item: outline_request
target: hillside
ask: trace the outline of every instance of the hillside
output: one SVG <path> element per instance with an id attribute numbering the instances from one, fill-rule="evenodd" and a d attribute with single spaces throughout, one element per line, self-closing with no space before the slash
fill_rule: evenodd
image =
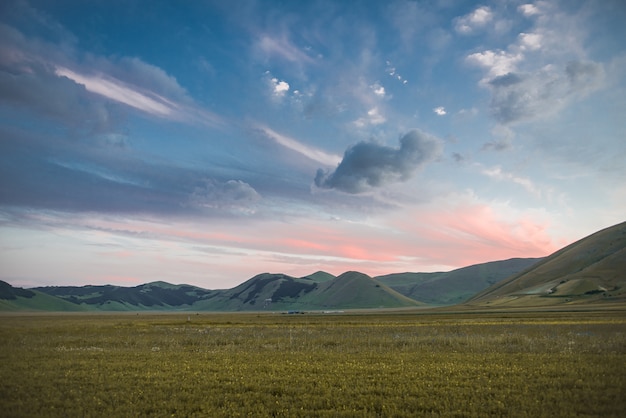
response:
<path id="1" fill-rule="evenodd" d="M 55 286 L 21 289 L 0 280 L 0 310 L 7 311 L 23 310 L 60 311 L 115 311 L 168 310 L 191 311 L 240 311 L 325 310 L 410 307 L 429 305 L 458 305 L 466 301 L 465 306 L 476 308 L 487 307 L 525 307 L 615 302 L 626 303 L 626 221 L 586 237 L 558 251 L 546 258 L 526 259 L 517 258 L 474 265 L 447 272 L 425 273 L 396 273 L 372 278 L 362 273 L 351 271 L 337 276 L 321 271 L 299 278 L 282 274 L 262 273 L 231 289 L 221 290 L 208 290 L 194 286 L 154 282 L 132 287 L 107 285 L 99 286 Z"/>
<path id="2" fill-rule="evenodd" d="M 527 269 L 479 293 L 468 301 L 468 304 L 476 306 L 538 306 L 564 304 L 579 304 L 626 301 L 626 293 L 624 289 L 626 282 L 626 222 L 602 230 L 578 241 L 558 251 Z"/>
<path id="3" fill-rule="evenodd" d="M 541 260 L 541 258 L 516 258 L 507 260 L 484 263 L 470 266 L 446 272 L 426 273 L 399 273 L 375 277 L 377 280 L 404 295 L 411 298 L 425 303 L 437 305 L 448 305 L 461 303 L 473 296 L 477 293 L 502 280 L 527 268 Z"/>
<path id="4" fill-rule="evenodd" d="M 80 287 L 68 286 L 55 286 L 34 288 L 34 290 L 84 308 L 85 309 L 115 311 L 186 309 L 198 301 L 209 296 L 215 292 L 188 285 L 174 285 L 163 282 L 153 282 L 133 287 L 125 287 L 108 285 L 98 286 L 84 286 Z"/>
<path id="5" fill-rule="evenodd" d="M 348 272 L 336 277 L 324 273 L 321 278 L 317 272 L 317 281 L 308 277 L 296 278 L 282 274 L 274 274 L 266 273 L 258 275 L 238 286 L 232 289 L 224 291 L 195 305 L 195 307 L 205 310 L 228 311 L 255 310 L 308 310 L 392 307 L 417 306 L 419 303 L 400 294 L 366 275 L 356 272 Z"/>
<path id="6" fill-rule="evenodd" d="M 72 303 L 44 293 L 34 290 L 30 290 L 14 287 L 4 281 L 0 281 L 0 311 L 31 311 L 35 310 L 58 311 L 81 311 L 88 310 L 84 307 L 78 306 Z"/>

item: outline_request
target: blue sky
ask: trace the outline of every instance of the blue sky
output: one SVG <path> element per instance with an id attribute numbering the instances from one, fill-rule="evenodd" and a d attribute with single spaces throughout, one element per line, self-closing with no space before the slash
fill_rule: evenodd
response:
<path id="1" fill-rule="evenodd" d="M 133 285 L 156 280 L 193 284 L 208 288 L 229 288 L 265 270 L 301 276 L 320 270 L 337 274 L 353 269 L 372 275 L 406 271 L 442 271 L 497 259 L 544 256 L 599 229 L 624 221 L 626 202 L 626 28 L 626 6 L 620 1 L 309 1 L 150 1 L 4 1 L 0 12 L 0 279 L 21 286 L 103 284 Z"/>

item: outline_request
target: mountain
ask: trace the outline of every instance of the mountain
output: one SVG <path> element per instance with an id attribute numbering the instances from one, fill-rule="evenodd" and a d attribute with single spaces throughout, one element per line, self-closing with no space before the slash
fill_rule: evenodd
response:
<path id="1" fill-rule="evenodd" d="M 13 288 L 7 283 L 0 287 L 0 295 L 16 298 L 14 302 L 1 301 L 0 309 L 9 310 L 19 309 L 72 311 L 79 310 L 117 311 L 159 310 L 238 311 L 269 310 L 320 310 L 386 308 L 422 306 L 424 302 L 435 305 L 454 304 L 466 299 L 477 292 L 537 261 L 537 259 L 513 259 L 467 267 L 449 272 L 431 273 L 400 273 L 373 278 L 358 272 L 347 272 L 337 277 L 322 270 L 300 278 L 280 274 L 262 273 L 231 289 L 223 290 L 208 290 L 188 285 L 175 285 L 163 282 L 154 282 L 132 287 L 107 285 L 97 286 L 58 286 L 40 287 L 30 290 Z"/>
<path id="2" fill-rule="evenodd" d="M 541 258 L 514 258 L 512 259 L 478 264 L 446 272 L 424 273 L 400 273 L 378 276 L 375 279 L 404 295 L 411 298 L 428 304 L 441 305 L 457 304 L 465 301 L 477 293 L 502 280 L 527 268 L 541 260 Z"/>
<path id="3" fill-rule="evenodd" d="M 231 289 L 221 291 L 196 304 L 195 308 L 202 310 L 225 311 L 262 310 L 272 307 L 274 309 L 279 308 L 288 309 L 300 297 L 314 289 L 318 285 L 315 281 L 305 278 L 299 279 L 283 274 L 262 273 Z"/>
<path id="4" fill-rule="evenodd" d="M 282 274 L 262 273 L 234 288 L 225 290 L 207 290 L 187 285 L 174 285 L 163 282 L 154 282 L 134 287 L 125 287 L 108 285 L 75 287 L 65 286 L 37 287 L 31 290 L 17 289 L 5 284 L 0 290 L 9 297 L 21 293 L 25 296 L 14 296 L 20 303 L 0 303 L 0 308 L 6 310 L 28 309 L 33 310 L 57 310 L 61 311 L 82 310 L 113 311 L 162 310 L 227 311 L 300 310 L 371 308 L 388 308 L 418 306 L 422 304 L 405 296 L 364 274 L 356 272 L 347 272 L 337 277 L 324 272 L 318 272 L 309 276 L 297 278 Z"/>
<path id="5" fill-rule="evenodd" d="M 322 271 L 318 271 L 314 273 L 307 276 L 304 276 L 303 279 L 309 279 L 319 283 L 325 282 L 331 280 L 335 278 L 335 276 L 329 273 Z"/>
<path id="6" fill-rule="evenodd" d="M 174 285 L 164 282 L 153 282 L 133 287 L 125 287 L 109 285 L 97 286 L 90 285 L 81 287 L 67 286 L 38 287 L 33 290 L 91 310 L 121 311 L 136 310 L 164 310 L 189 308 L 195 303 L 216 292 L 189 285 Z"/>
<path id="7" fill-rule="evenodd" d="M 483 306 L 537 306 L 567 304 L 573 305 L 593 303 L 626 302 L 626 222 L 617 225 L 601 230 L 558 251 L 525 270 L 482 291 L 468 301 L 468 305 Z"/>
<path id="8" fill-rule="evenodd" d="M 21 289 L 0 281 L 0 310 L 85 311 L 128 311 L 151 310 L 212 311 L 236 311 L 325 310 L 412 307 L 429 305 L 451 305 L 465 302 L 464 306 L 479 308 L 499 306 L 504 307 L 527 307 L 597 303 L 626 303 L 626 221 L 586 237 L 556 252 L 548 257 L 539 259 L 513 259 L 480 264 L 447 272 L 427 273 L 399 273 L 372 278 L 362 273 L 351 271 L 337 276 L 321 271 L 299 278 L 281 274 L 262 273 L 231 289 L 223 290 L 208 290 L 193 286 L 154 282 L 132 287 L 111 286 L 58 286 Z"/>
<path id="9" fill-rule="evenodd" d="M 362 273 L 351 271 L 342 274 L 334 279 L 329 281 L 324 282 L 317 286 L 314 291 L 302 298 L 301 304 L 312 303 L 326 309 L 347 308 L 386 308 L 397 307 L 418 306 L 423 304 L 405 296 L 382 283 Z"/>
<path id="10" fill-rule="evenodd" d="M 57 311 L 81 311 L 88 310 L 84 307 L 78 306 L 70 302 L 65 301 L 56 297 L 34 290 L 30 290 L 14 287 L 4 281 L 0 281 L 0 311 L 30 311 L 34 310 Z"/>
<path id="11" fill-rule="evenodd" d="M 302 278 L 295 278 L 287 275 L 266 273 L 260 274 L 232 289 L 224 291 L 198 303 L 194 306 L 204 310 L 229 311 L 252 310 L 305 310 L 338 309 L 418 306 L 419 302 L 406 297 L 393 290 L 364 274 L 356 272 L 347 272 L 337 277 L 319 271 L 313 275 Z"/>

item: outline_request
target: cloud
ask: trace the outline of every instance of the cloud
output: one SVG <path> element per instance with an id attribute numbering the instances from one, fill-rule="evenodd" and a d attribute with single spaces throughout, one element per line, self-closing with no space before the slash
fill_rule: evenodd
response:
<path id="1" fill-rule="evenodd" d="M 403 84 L 407 84 L 408 80 L 404 78 L 401 74 L 398 73 L 396 68 L 394 67 L 390 61 L 386 61 L 386 66 L 387 64 L 386 71 L 389 76 L 399 81 Z"/>
<path id="2" fill-rule="evenodd" d="M 605 72 L 602 64 L 591 62 L 571 61 L 560 71 L 553 67 L 544 68 L 534 73 L 527 74 L 517 73 L 510 73 L 496 77 L 489 81 L 488 86 L 492 93 L 490 108 L 492 114 L 499 123 L 510 124 L 520 121 L 549 116 L 559 111 L 570 102 L 581 98 L 602 87 L 605 77 Z"/>
<path id="3" fill-rule="evenodd" d="M 229 180 L 225 182 L 220 182 L 214 179 L 208 178 L 200 180 L 189 197 L 189 203 L 192 207 L 204 209 L 221 210 L 227 210 L 239 213 L 244 213 L 251 214 L 255 212 L 254 204 L 262 198 L 254 188 L 247 183 L 240 180 Z"/>
<path id="4" fill-rule="evenodd" d="M 518 7 L 518 11 L 524 15 L 524 16 L 529 17 L 540 14 L 540 12 L 536 5 L 530 4 L 524 4 L 519 6 Z"/>
<path id="5" fill-rule="evenodd" d="M 273 130 L 266 126 L 258 125 L 255 127 L 266 136 L 280 145 L 298 153 L 310 159 L 325 165 L 332 166 L 337 164 L 341 159 L 339 156 L 328 153 L 302 143 L 285 135 L 283 135 Z"/>
<path id="6" fill-rule="evenodd" d="M 539 197 L 541 196 L 541 192 L 537 186 L 528 178 L 517 176 L 511 173 L 503 171 L 500 166 L 496 166 L 491 168 L 484 168 L 481 170 L 482 174 L 494 179 L 501 181 L 509 181 L 519 185 L 523 187 L 527 191 L 532 194 Z"/>
<path id="7" fill-rule="evenodd" d="M 100 133 L 110 131 L 114 124 L 113 104 L 122 104 L 156 117 L 215 126 L 223 123 L 220 117 L 196 105 L 176 80 L 159 68 L 132 57 L 124 57 L 116 59 L 86 55 L 82 62 L 76 59 L 78 52 L 64 45 L 52 44 L 37 38 L 29 38 L 10 26 L 0 24 L 0 38 L 4 41 L 0 47 L 0 100 L 7 101 L 48 118 L 53 118 L 74 129 L 78 128 L 91 133 Z"/>
<path id="8" fill-rule="evenodd" d="M 474 53 L 467 56 L 466 61 L 471 64 L 481 67 L 487 70 L 487 78 L 492 78 L 508 74 L 516 70 L 516 65 L 523 59 L 523 55 L 520 53 L 514 53 L 501 50 L 493 51 L 488 49 L 487 51 Z"/>
<path id="9" fill-rule="evenodd" d="M 378 107 L 374 107 L 367 111 L 367 116 L 362 117 L 354 121 L 354 125 L 360 128 L 365 127 L 369 125 L 378 125 L 386 122 L 386 118 L 381 114 Z"/>
<path id="10" fill-rule="evenodd" d="M 285 60 L 296 63 L 310 63 L 314 61 L 312 57 L 311 57 L 296 46 L 285 36 L 279 37 L 273 37 L 266 34 L 262 34 L 257 41 L 256 47 L 266 55 L 269 56 L 277 56 Z"/>
<path id="11" fill-rule="evenodd" d="M 504 151 L 510 149 L 512 145 L 510 139 L 508 138 L 504 138 L 486 142 L 481 148 L 483 151 L 487 151 L 491 150 L 496 151 Z"/>
<path id="12" fill-rule="evenodd" d="M 440 107 L 435 107 L 433 110 L 433 112 L 439 116 L 443 116 L 447 114 L 447 113 L 444 107 L 442 106 L 438 106 Z"/>
<path id="13" fill-rule="evenodd" d="M 272 78 L 271 81 L 273 89 L 273 94 L 280 97 L 284 96 L 289 90 L 290 86 L 287 82 L 278 80 L 277 78 Z"/>
<path id="14" fill-rule="evenodd" d="M 86 90 L 134 108 L 157 116 L 172 117 L 178 110 L 170 103 L 155 95 L 151 95 L 140 92 L 126 85 L 119 80 L 112 78 L 106 78 L 101 75 L 90 75 L 80 74 L 63 67 L 57 67 L 55 71 L 56 75 L 70 79 L 76 83 L 84 86 Z"/>
<path id="15" fill-rule="evenodd" d="M 385 88 L 379 83 L 377 82 L 370 86 L 370 87 L 376 96 L 383 98 L 385 97 L 386 93 Z"/>
<path id="16" fill-rule="evenodd" d="M 603 87 L 606 79 L 605 70 L 603 64 L 586 59 L 584 47 L 583 13 L 567 14 L 554 9 L 554 5 L 543 2 L 532 4 L 525 4 L 518 7 L 518 11 L 526 16 L 542 15 L 533 21 L 533 25 L 529 30 L 518 34 L 515 41 L 503 49 L 486 50 L 469 54 L 466 58 L 466 63 L 482 68 L 485 72 L 479 84 L 491 92 L 490 111 L 492 115 L 499 124 L 510 125 L 523 121 L 549 117 L 559 112 L 572 103 Z M 545 13 L 545 8 L 550 8 L 550 13 Z"/>
<path id="17" fill-rule="evenodd" d="M 360 193 L 376 187 L 382 187 L 391 183 L 407 180 L 418 170 L 441 155 L 443 146 L 440 139 L 417 130 L 411 130 L 400 139 L 400 147 L 396 149 L 371 142 L 360 142 L 346 150 L 342 161 L 332 173 L 319 169 L 314 180 L 317 187 L 338 190 L 348 193 Z"/>
<path id="18" fill-rule="evenodd" d="M 474 33 L 478 29 L 485 27 L 493 18 L 493 13 L 488 6 L 480 6 L 472 12 L 466 15 L 459 17 L 454 20 L 454 27 L 457 32 L 463 35 L 468 35 Z"/>
<path id="19" fill-rule="evenodd" d="M 521 51 L 527 50 L 539 50 L 542 46 L 542 40 L 543 36 L 538 33 L 521 33 L 518 35 L 520 46 Z"/>

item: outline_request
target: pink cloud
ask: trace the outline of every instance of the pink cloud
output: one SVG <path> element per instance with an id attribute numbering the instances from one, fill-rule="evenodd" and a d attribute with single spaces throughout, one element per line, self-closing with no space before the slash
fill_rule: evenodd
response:
<path id="1" fill-rule="evenodd" d="M 425 258 L 452 266 L 461 266 L 516 257 L 542 257 L 550 254 L 558 249 L 548 232 L 549 224 L 532 220 L 528 215 L 521 215 L 507 220 L 498 215 L 493 208 L 485 204 L 471 203 L 447 209 L 435 210 L 425 213 L 420 213 L 417 222 L 412 226 L 405 223 L 404 227 L 412 229 L 412 233 L 421 240 L 420 249 Z"/>

